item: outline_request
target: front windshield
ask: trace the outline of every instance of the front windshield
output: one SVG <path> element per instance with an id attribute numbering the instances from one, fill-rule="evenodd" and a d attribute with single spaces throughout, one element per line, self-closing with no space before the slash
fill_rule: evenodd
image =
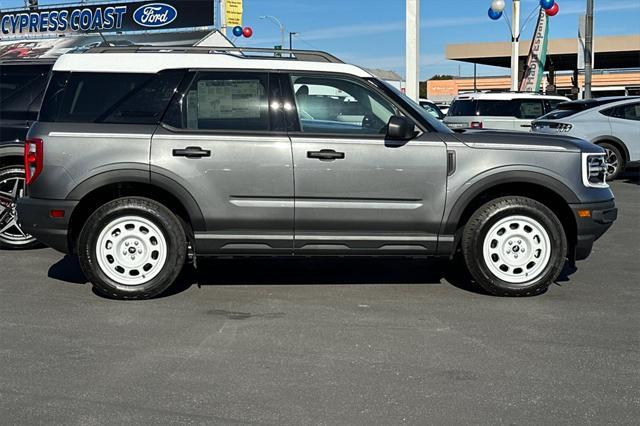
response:
<path id="1" fill-rule="evenodd" d="M 399 90 L 394 86 L 383 80 L 375 78 L 369 80 L 371 81 L 386 92 L 390 96 L 395 100 L 401 102 L 404 107 L 410 110 L 413 116 L 417 116 L 434 131 L 440 133 L 452 133 L 452 130 L 443 124 L 434 117 L 426 110 L 413 100 Z"/>

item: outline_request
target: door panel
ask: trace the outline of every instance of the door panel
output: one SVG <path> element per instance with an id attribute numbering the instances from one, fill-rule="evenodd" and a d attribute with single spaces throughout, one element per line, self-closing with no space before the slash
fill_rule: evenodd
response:
<path id="1" fill-rule="evenodd" d="M 442 217 L 446 191 L 446 147 L 434 134 L 426 134 L 420 139 L 406 143 L 386 141 L 379 139 L 358 139 L 292 136 L 295 168 L 296 218 L 296 253 L 336 253 L 345 252 L 373 254 L 427 253 L 435 251 L 438 231 Z M 344 158 L 332 160 L 309 158 L 309 153 L 327 151 L 345 154 Z"/>
<path id="2" fill-rule="evenodd" d="M 167 176 L 182 185 L 196 200 L 204 216 L 207 232 L 198 235 L 198 254 L 208 254 L 278 249 L 291 253 L 293 237 L 293 177 L 290 139 L 283 137 L 252 136 L 244 137 L 234 136 L 192 135 L 176 134 L 162 127 L 153 137 L 152 150 L 152 171 Z M 193 158 L 174 156 L 173 151 L 195 146 L 211 153 L 209 157 Z"/>
<path id="3" fill-rule="evenodd" d="M 174 101 L 165 116 L 165 125 L 160 126 L 152 141 L 151 160 L 152 181 L 156 172 L 172 179 L 184 187 L 198 203 L 204 217 L 206 231 L 196 233 L 196 250 L 198 254 L 211 255 L 276 253 L 291 255 L 293 250 L 294 205 L 293 168 L 291 142 L 287 136 L 277 134 L 272 131 L 283 119 L 280 112 L 271 111 L 272 88 L 266 73 L 234 72 L 203 72 L 194 76 L 191 84 Z"/>
<path id="4" fill-rule="evenodd" d="M 290 134 L 293 145 L 295 189 L 295 254 L 371 254 L 375 255 L 416 254 L 429 254 L 436 251 L 438 232 L 442 218 L 446 192 L 446 147 L 436 133 L 425 133 L 410 142 L 389 140 L 384 137 L 387 132 L 387 124 L 392 116 L 407 116 L 388 97 L 366 82 L 346 76 L 302 74 L 290 76 L 291 94 L 300 123 Z"/>

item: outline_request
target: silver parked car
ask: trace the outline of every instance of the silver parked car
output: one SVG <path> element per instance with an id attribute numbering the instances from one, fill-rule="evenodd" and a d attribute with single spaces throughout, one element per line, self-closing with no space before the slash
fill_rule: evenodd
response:
<path id="1" fill-rule="evenodd" d="M 618 177 L 631 162 L 640 162 L 640 97 L 612 97 L 570 102 L 559 105 L 557 110 L 545 115 L 533 123 L 533 131 L 540 133 L 567 135 L 587 140 L 604 148 L 607 155 L 608 179 L 612 180 Z"/>

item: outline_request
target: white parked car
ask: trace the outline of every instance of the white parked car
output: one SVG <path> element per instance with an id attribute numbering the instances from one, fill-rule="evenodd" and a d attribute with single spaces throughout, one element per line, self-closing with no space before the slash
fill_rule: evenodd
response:
<path id="1" fill-rule="evenodd" d="M 459 96 L 455 98 L 444 120 L 445 124 L 453 129 L 497 129 L 530 132 L 532 121 L 554 110 L 561 103 L 569 101 L 567 97 L 542 95 L 527 93 L 472 93 Z"/>
<path id="2" fill-rule="evenodd" d="M 428 99 L 419 98 L 419 103 L 421 107 L 422 107 L 430 114 L 439 121 L 443 121 L 445 114 L 441 110 L 435 103 Z"/>
<path id="3" fill-rule="evenodd" d="M 556 111 L 546 115 L 533 122 L 533 131 L 538 133 L 559 134 L 575 137 L 589 141 L 602 147 L 606 153 L 608 180 L 614 180 L 624 171 L 627 165 L 640 163 L 640 97 L 608 97 L 595 99 L 577 101 L 561 104 Z"/>

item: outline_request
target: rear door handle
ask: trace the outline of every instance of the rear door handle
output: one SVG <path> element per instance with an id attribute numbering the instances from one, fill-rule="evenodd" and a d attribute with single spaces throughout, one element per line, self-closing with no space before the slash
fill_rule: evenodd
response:
<path id="1" fill-rule="evenodd" d="M 530 128 L 533 126 L 530 124 L 523 124 L 519 127 L 526 128 Z"/>
<path id="2" fill-rule="evenodd" d="M 189 147 L 182 149 L 173 149 L 173 157 L 177 157 L 196 158 L 209 157 L 211 156 L 211 150 L 204 150 L 199 147 Z"/>
<path id="3" fill-rule="evenodd" d="M 339 159 L 345 159 L 345 153 L 341 152 L 337 152 L 334 150 L 324 149 L 320 151 L 311 151 L 307 152 L 307 158 L 312 159 L 318 159 L 322 161 L 333 161 Z"/>

